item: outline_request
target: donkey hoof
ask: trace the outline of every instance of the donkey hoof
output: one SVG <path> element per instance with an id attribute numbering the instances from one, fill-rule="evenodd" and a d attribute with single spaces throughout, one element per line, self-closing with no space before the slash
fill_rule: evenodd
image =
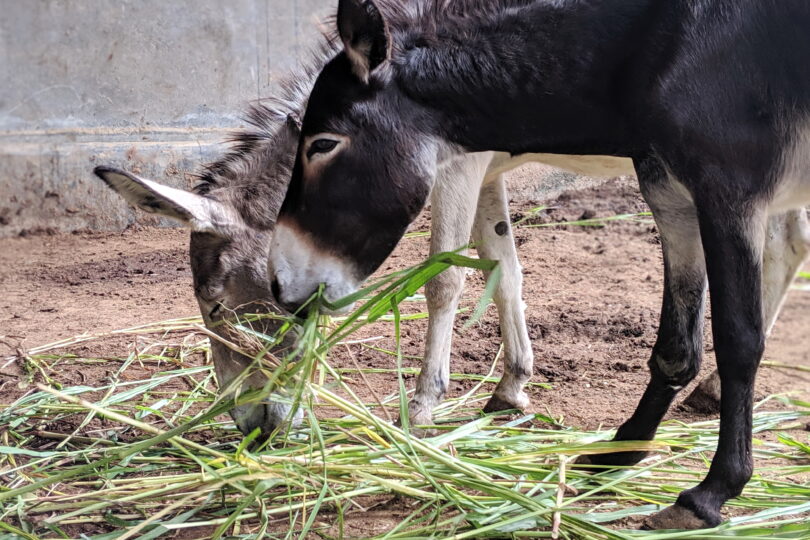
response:
<path id="1" fill-rule="evenodd" d="M 590 466 L 607 467 L 631 466 L 637 464 L 649 454 L 647 452 L 639 451 L 637 452 L 616 452 L 603 454 L 581 455 L 575 460 L 574 465 L 586 467 Z"/>
<path id="2" fill-rule="evenodd" d="M 437 432 L 433 430 L 417 426 L 428 426 L 433 425 L 432 408 L 424 407 L 420 404 L 412 401 L 409 405 L 408 421 L 410 428 L 410 434 L 418 438 L 424 438 L 432 436 Z M 401 417 L 396 424 L 401 427 L 403 425 Z"/>
<path id="3" fill-rule="evenodd" d="M 432 437 L 438 434 L 437 430 L 422 426 L 428 426 L 432 424 L 432 419 L 414 422 L 411 418 L 409 421 L 409 431 L 412 436 L 420 439 Z M 402 422 L 400 418 L 396 423 L 397 427 L 402 427 Z"/>
<path id="4" fill-rule="evenodd" d="M 521 392 L 516 396 L 509 398 L 495 394 L 493 394 L 491 398 L 482 410 L 486 413 L 489 413 L 514 409 L 522 411 L 528 410 L 530 406 L 530 401 L 528 397 L 525 393 Z"/>
<path id="5" fill-rule="evenodd" d="M 680 409 L 690 412 L 707 415 L 715 415 L 720 413 L 720 403 L 719 396 L 714 395 L 711 391 L 700 385 L 680 404 Z"/>
<path id="6" fill-rule="evenodd" d="M 430 428 L 418 427 L 411 427 L 410 432 L 411 436 L 420 439 L 430 438 L 439 434 L 438 430 Z"/>
<path id="7" fill-rule="evenodd" d="M 642 528 L 648 530 L 673 529 L 680 529 L 687 530 L 702 529 L 712 527 L 712 523 L 700 518 L 692 511 L 677 504 L 674 504 L 657 513 L 646 518 L 643 523 Z M 721 520 L 718 516 L 717 523 Z"/>
<path id="8" fill-rule="evenodd" d="M 720 408 L 720 383 L 719 374 L 715 371 L 700 382 L 692 392 L 680 405 L 680 409 L 701 414 L 719 414 Z"/>

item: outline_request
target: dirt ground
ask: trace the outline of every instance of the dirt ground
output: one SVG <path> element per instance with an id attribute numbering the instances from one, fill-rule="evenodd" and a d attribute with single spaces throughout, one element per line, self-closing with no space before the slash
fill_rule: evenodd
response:
<path id="1" fill-rule="evenodd" d="M 615 427 L 631 414 L 647 380 L 646 360 L 655 340 L 662 285 L 662 266 L 659 241 L 654 225 L 647 220 L 614 221 L 603 227 L 552 226 L 559 222 L 647 211 L 633 182 L 614 180 L 602 186 L 568 194 L 548 203 L 549 208 L 523 224 L 552 224 L 548 227 L 518 227 L 515 232 L 524 274 L 524 292 L 529 330 L 536 355 L 534 381 L 551 383 L 552 389 L 529 388 L 535 411 L 563 420 L 569 425 L 589 429 Z M 20 384 L 19 364 L 3 360 L 16 352 L 88 332 L 94 333 L 198 314 L 193 292 L 187 254 L 187 234 L 184 230 L 147 228 L 116 233 L 34 234 L 0 241 L 0 409 L 33 388 Z M 766 360 L 786 365 L 810 367 L 810 335 L 806 330 L 810 312 L 810 292 L 792 291 L 767 347 Z M 499 348 L 499 331 L 494 307 L 490 307 L 481 321 L 464 330 L 465 315 L 459 315 L 453 338 L 452 373 L 485 374 Z M 810 374 L 795 369 L 762 368 L 757 384 L 757 397 L 790 391 L 805 399 L 810 398 Z M 411 510 L 376 500 L 371 509 L 346 522 L 346 535 L 383 533 Z M 85 357 L 125 357 L 136 345 L 133 335 L 115 336 L 66 349 Z M 108 366 L 71 365 L 67 359 L 49 376 L 65 385 L 98 383 L 110 374 Z M 416 264 L 428 255 L 427 237 L 406 238 L 380 272 L 386 272 Z M 406 357 L 422 355 L 426 324 L 424 320 L 403 322 L 402 345 L 407 364 L 417 367 L 420 362 Z M 393 356 L 354 344 L 351 353 L 362 366 L 393 369 Z M 374 344 L 385 349 L 394 348 L 390 323 L 364 327 L 362 338 L 380 337 Z M 394 375 L 371 374 L 367 375 L 378 396 L 397 392 L 397 381 Z M 479 274 L 470 274 L 462 306 L 474 307 L 484 283 Z M 344 347 L 334 350 L 331 364 L 336 367 L 355 366 Z M 707 330 L 703 377 L 714 367 L 711 337 Z M 451 381 L 449 395 L 460 395 L 476 384 L 471 380 Z M 536 204 L 512 205 L 513 221 L 521 220 Z M 696 414 L 673 408 L 669 416 L 689 421 L 699 418 Z M 132 365 L 130 377 L 147 378 L 149 367 Z M 368 401 L 373 401 L 371 392 L 358 379 L 355 392 Z M 430 218 L 428 211 L 412 228 L 416 231 L 429 230 Z M 65 434 L 77 426 L 67 424 L 48 428 Z M 76 529 L 78 535 L 102 530 Z M 205 532 L 189 531 L 189 539 Z M 405 309 L 425 309 L 417 305 Z"/>
<path id="2" fill-rule="evenodd" d="M 527 305 L 527 319 L 535 353 L 535 381 L 550 382 L 554 390 L 530 389 L 535 410 L 586 429 L 615 426 L 631 414 L 647 380 L 646 361 L 655 339 L 662 287 L 662 266 L 658 235 L 650 222 L 620 221 L 601 227 L 517 227 L 516 239 L 524 271 L 524 295 Z M 87 332 L 101 332 L 150 322 L 198 314 L 187 257 L 187 234 L 184 230 L 147 228 L 114 234 L 91 233 L 46 235 L 42 234 L 0 240 L 0 356 Z M 646 211 L 645 206 L 633 182 L 614 180 L 600 187 L 569 193 L 547 204 L 551 209 L 524 223 L 549 223 Z M 810 313 L 810 293 L 792 291 L 767 346 L 765 360 L 787 365 L 810 367 L 810 334 L 806 331 Z M 499 346 L 499 332 L 495 310 L 492 306 L 480 322 L 463 330 L 464 314 L 458 317 L 454 339 L 451 370 L 456 373 L 485 374 Z M 757 396 L 790 391 L 807 400 L 810 396 L 810 374 L 792 369 L 764 367 L 757 380 Z M 426 237 L 406 239 L 384 266 L 383 272 L 416 264 L 428 254 Z M 405 355 L 422 355 L 426 321 L 410 321 L 403 326 L 402 345 Z M 26 390 L 17 386 L 13 364 L 0 369 L 0 406 L 6 405 Z M 392 356 L 359 347 L 353 353 L 362 366 L 394 368 Z M 63 365 L 52 377 L 66 384 L 93 383 L 94 373 L 83 366 L 82 373 L 73 373 Z M 92 346 L 106 348 L 104 356 L 124 356 L 133 338 L 116 337 Z M 470 275 L 463 305 L 473 306 L 483 283 L 481 276 Z M 371 380 L 380 394 L 395 392 L 397 383 L 394 376 L 374 375 Z M 703 376 L 714 368 L 711 337 L 708 330 Z M 453 381 L 448 392 L 455 396 L 472 387 L 473 381 Z M 337 350 L 332 363 L 347 368 L 353 365 L 345 351 Z M 513 220 L 521 219 L 533 205 L 512 206 Z M 429 229 L 429 212 L 415 224 L 413 230 Z M 689 421 L 695 416 L 675 408 L 669 414 Z M 392 348 L 391 337 L 381 337 L 378 346 Z M 382 335 L 388 330 L 370 327 L 368 335 Z M 356 389 L 362 397 L 366 388 Z"/>

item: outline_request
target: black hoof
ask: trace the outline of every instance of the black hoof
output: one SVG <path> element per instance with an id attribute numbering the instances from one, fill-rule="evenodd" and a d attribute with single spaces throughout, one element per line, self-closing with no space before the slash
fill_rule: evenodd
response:
<path id="1" fill-rule="evenodd" d="M 680 409 L 701 414 L 719 414 L 720 408 L 721 384 L 719 374 L 715 371 L 701 381 L 688 397 L 681 403 Z"/>
<path id="2" fill-rule="evenodd" d="M 703 529 L 713 527 L 720 522 L 719 516 L 714 524 L 697 516 L 694 512 L 677 504 L 665 508 L 665 509 L 646 518 L 643 523 L 642 528 L 646 530 L 676 529 L 687 530 Z"/>
<path id="3" fill-rule="evenodd" d="M 704 415 L 715 415 L 720 413 L 720 404 L 719 397 L 715 396 L 712 392 L 699 385 L 679 406 L 680 409 L 688 412 L 692 412 Z"/>

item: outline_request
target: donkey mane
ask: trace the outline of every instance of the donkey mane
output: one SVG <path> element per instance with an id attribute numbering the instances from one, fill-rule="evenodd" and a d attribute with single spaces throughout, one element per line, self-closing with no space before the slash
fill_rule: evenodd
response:
<path id="1" fill-rule="evenodd" d="M 514 8 L 524 7 L 536 3 L 538 0 L 417 0 L 408 2 L 401 0 L 375 0 L 375 3 L 384 14 L 388 22 L 397 26 L 404 24 L 411 24 L 420 20 L 442 21 L 446 22 L 447 16 L 470 18 L 490 17 Z"/>
<path id="2" fill-rule="evenodd" d="M 280 82 L 278 96 L 261 99 L 249 106 L 244 117 L 249 127 L 233 132 L 227 141 L 232 145 L 227 153 L 215 162 L 205 165 L 198 176 L 199 180 L 192 190 L 197 194 L 212 197 L 234 207 L 247 225 L 258 230 L 267 230 L 273 228 L 291 176 L 301 119 L 305 110 L 308 97 L 317 76 L 325 64 L 338 50 L 336 39 L 326 36 L 311 54 L 310 60 L 294 70 Z"/>
<path id="3" fill-rule="evenodd" d="M 474 27 L 476 22 L 482 20 L 492 20 L 513 10 L 536 4 L 538 0 L 417 0 L 413 1 L 393 0 L 375 0 L 376 4 L 385 17 L 392 30 L 405 33 L 410 35 L 417 34 L 424 36 L 434 35 L 440 25 L 446 28 L 449 23 L 462 29 L 466 26 Z"/>
<path id="4" fill-rule="evenodd" d="M 314 82 L 326 63 L 343 48 L 336 34 L 331 33 L 336 24 L 330 17 L 322 26 L 328 29 L 312 53 L 311 58 L 279 83 L 279 94 L 275 97 L 261 99 L 249 106 L 244 118 L 249 127 L 233 133 L 228 141 L 232 146 L 222 158 L 203 167 L 193 191 L 200 195 L 213 197 L 234 207 L 248 226 L 260 230 L 268 230 L 273 228 L 291 176 L 300 125 Z M 435 34 L 437 24 L 442 21 L 446 24 L 448 17 L 455 19 L 461 32 L 466 23 L 529 5 L 535 0 L 420 0 L 414 1 L 392 0 L 375 0 L 401 42 L 408 40 L 406 36 L 428 38 Z"/>

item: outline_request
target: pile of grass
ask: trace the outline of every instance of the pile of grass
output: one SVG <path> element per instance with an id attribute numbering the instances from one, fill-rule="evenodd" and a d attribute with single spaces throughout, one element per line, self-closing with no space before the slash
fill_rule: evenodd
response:
<path id="1" fill-rule="evenodd" d="M 673 502 L 680 490 L 695 484 L 705 472 L 717 441 L 717 421 L 664 423 L 653 443 L 608 443 L 611 431 L 585 432 L 539 414 L 498 421 L 480 412 L 495 365 L 466 395 L 445 402 L 437 412 L 437 435 L 422 440 L 411 436 L 408 424 L 398 427 L 391 421 L 408 409 L 399 348 L 392 352 L 399 372 L 399 392 L 366 404 L 354 393 L 367 371 L 361 368 L 336 370 L 330 363 L 329 352 L 370 322 L 386 322 L 397 339 L 405 317 L 399 312 L 425 282 L 452 264 L 488 270 L 491 276 L 476 314 L 486 307 L 499 270 L 495 264 L 450 253 L 436 256 L 416 267 L 390 275 L 341 303 L 362 302 L 349 315 L 327 321 L 314 310 L 306 320 L 288 321 L 279 332 L 299 331 L 298 347 L 280 359 L 270 352 L 279 335 L 265 336 L 254 331 L 251 316 L 232 323 L 253 345 L 244 351 L 255 358 L 254 368 L 264 370 L 279 392 L 305 412 L 302 426 L 274 434 L 260 445 L 255 433 L 243 439 L 224 414 L 234 402 L 216 396 L 212 366 L 187 367 L 185 359 L 208 350 L 208 336 L 197 319 L 182 319 L 125 330 L 119 334 L 149 334 L 160 338 L 125 358 L 84 358 L 54 352 L 68 344 L 106 337 L 89 335 L 29 351 L 25 359 L 33 377 L 47 382 L 0 411 L 0 538 L 148 539 L 179 534 L 181 538 L 479 538 L 532 537 L 617 539 L 622 538 L 810 538 L 810 446 L 806 433 L 794 430 L 808 424 L 810 404 L 773 398 L 758 404 L 754 420 L 755 456 L 761 464 L 742 496 L 729 502 L 731 520 L 714 529 L 700 532 L 637 531 L 641 518 Z M 652 456 L 637 466 L 588 474 L 569 466 L 576 454 L 648 449 Z M 97 363 L 109 364 L 112 374 L 103 385 L 61 387 L 48 377 L 56 368 Z M 135 365 L 154 365 L 152 376 L 132 381 L 123 375 Z M 241 395 L 240 403 L 262 400 L 263 391 Z M 390 525 L 376 532 L 373 522 L 387 517 Z M 51 426 L 72 425 L 72 433 L 52 430 Z"/>

